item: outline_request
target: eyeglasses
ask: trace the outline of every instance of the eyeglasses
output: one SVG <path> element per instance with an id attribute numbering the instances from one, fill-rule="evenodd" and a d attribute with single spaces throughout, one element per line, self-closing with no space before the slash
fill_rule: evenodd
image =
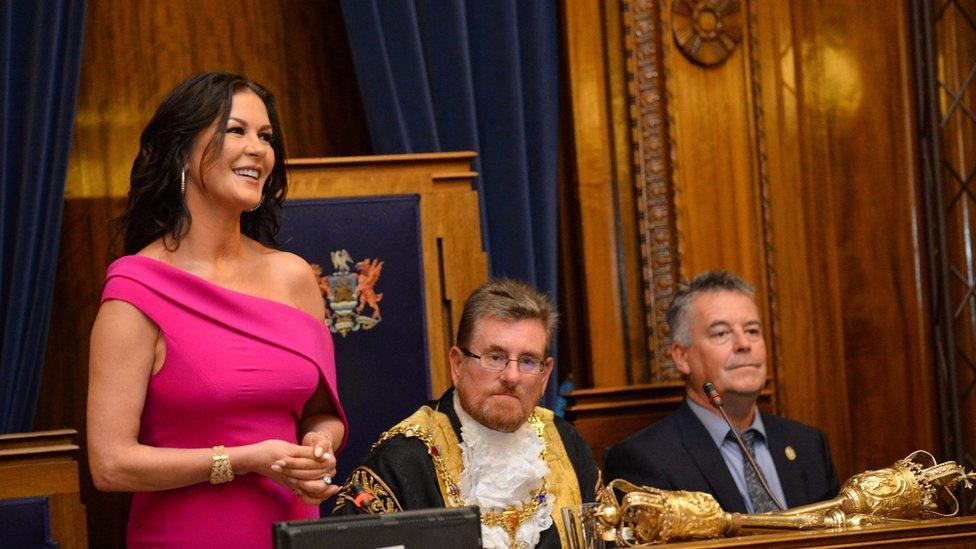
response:
<path id="1" fill-rule="evenodd" d="M 478 360 L 481 367 L 487 370 L 498 372 L 505 370 L 510 362 L 515 361 L 520 372 L 526 374 L 538 375 L 544 372 L 547 366 L 546 360 L 527 355 L 515 358 L 511 358 L 499 351 L 489 351 L 481 355 L 477 355 L 466 349 L 460 349 L 465 356 Z"/>

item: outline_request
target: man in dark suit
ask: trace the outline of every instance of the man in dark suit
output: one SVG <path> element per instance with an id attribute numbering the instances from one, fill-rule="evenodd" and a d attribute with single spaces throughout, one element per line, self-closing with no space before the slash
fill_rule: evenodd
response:
<path id="1" fill-rule="evenodd" d="M 723 271 L 709 271 L 696 276 L 687 287 L 678 292 L 669 309 L 667 319 L 673 335 L 672 357 L 685 380 L 686 397 L 676 412 L 613 446 L 606 455 L 606 479 L 623 478 L 637 484 L 672 490 L 702 491 L 712 494 L 725 511 L 749 513 L 776 510 L 776 504 L 762 488 L 760 479 L 748 464 L 728 427 L 702 390 L 703 383 L 712 382 L 723 399 L 729 419 L 751 449 L 770 490 L 787 508 L 832 498 L 839 490 L 826 438 L 819 430 L 781 417 L 759 412 L 756 403 L 767 376 L 766 351 L 761 322 L 751 287 L 738 277 Z"/>

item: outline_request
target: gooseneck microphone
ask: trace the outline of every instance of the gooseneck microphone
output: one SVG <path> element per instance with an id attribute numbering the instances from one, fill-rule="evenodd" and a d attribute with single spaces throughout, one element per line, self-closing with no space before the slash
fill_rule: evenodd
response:
<path id="1" fill-rule="evenodd" d="M 752 454 L 747 448 L 739 433 L 732 424 L 727 415 L 724 409 L 722 399 L 717 390 L 711 382 L 705 382 L 702 387 L 711 404 L 720 411 L 721 415 L 730 429 L 737 443 L 759 480 L 762 487 L 767 494 L 780 511 L 785 510 L 785 507 L 773 493 L 769 487 L 765 478 L 758 466 Z"/>

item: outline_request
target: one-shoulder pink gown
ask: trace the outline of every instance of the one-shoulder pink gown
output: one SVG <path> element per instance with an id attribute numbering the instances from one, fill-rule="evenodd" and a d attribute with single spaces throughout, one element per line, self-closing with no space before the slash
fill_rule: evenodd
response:
<path id="1" fill-rule="evenodd" d="M 102 301 L 116 299 L 132 304 L 159 326 L 166 343 L 166 359 L 159 372 L 150 377 L 138 441 L 148 446 L 174 448 L 209 448 L 218 444 L 229 447 L 249 444 L 273 438 L 296 442 L 296 426 L 304 406 L 322 378 L 344 423 L 345 418 L 338 400 L 332 338 L 321 320 L 285 304 L 232 291 L 162 262 L 142 256 L 125 256 L 112 263 L 108 270 Z M 318 506 L 307 505 L 287 489 L 258 474 L 246 474 L 220 486 L 204 482 L 174 490 L 134 493 L 127 529 L 128 547 L 271 548 L 271 522 L 319 517 Z"/>

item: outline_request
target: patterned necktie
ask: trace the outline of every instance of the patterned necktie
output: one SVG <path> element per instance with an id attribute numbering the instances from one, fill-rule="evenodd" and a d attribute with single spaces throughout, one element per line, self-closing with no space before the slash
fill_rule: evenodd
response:
<path id="1" fill-rule="evenodd" d="M 756 473 L 751 466 L 746 456 L 743 456 L 743 466 L 745 479 L 748 495 L 751 501 L 755 513 L 760 513 L 779 510 L 777 506 L 763 488 L 761 482 Z M 762 436 L 759 432 L 754 429 L 749 429 L 740 435 L 744 443 L 750 454 L 755 455 L 753 448 L 756 439 Z"/>

